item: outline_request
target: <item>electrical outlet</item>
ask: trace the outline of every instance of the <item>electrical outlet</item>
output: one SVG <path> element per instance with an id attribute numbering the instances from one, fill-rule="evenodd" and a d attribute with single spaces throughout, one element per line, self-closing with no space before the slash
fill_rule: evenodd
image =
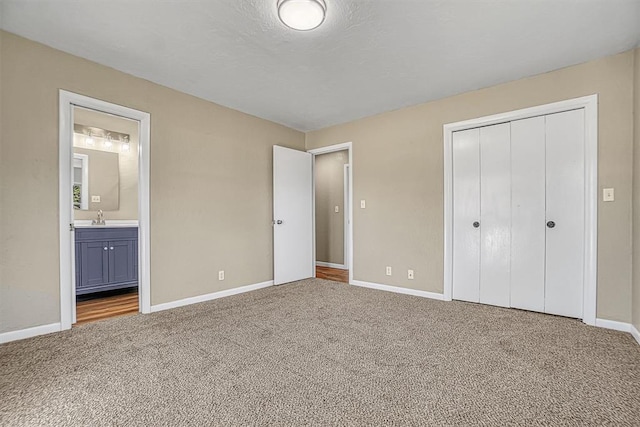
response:
<path id="1" fill-rule="evenodd" d="M 387 276 L 391 276 L 392 274 L 392 268 L 391 266 L 387 266 L 386 269 L 386 274 Z"/>
<path id="2" fill-rule="evenodd" d="M 408 272 L 408 278 L 409 280 L 413 280 L 414 278 L 414 271 L 411 269 L 409 269 Z"/>
<path id="3" fill-rule="evenodd" d="M 361 209 L 365 209 L 366 207 L 366 202 L 364 199 L 360 201 L 360 205 Z"/>
<path id="4" fill-rule="evenodd" d="M 100 203 L 101 201 L 101 197 L 98 195 L 92 195 L 91 197 L 91 201 L 94 203 Z"/>
<path id="5" fill-rule="evenodd" d="M 225 274 L 224 270 L 220 270 L 218 273 L 218 278 L 220 281 L 224 280 L 225 276 Z"/>

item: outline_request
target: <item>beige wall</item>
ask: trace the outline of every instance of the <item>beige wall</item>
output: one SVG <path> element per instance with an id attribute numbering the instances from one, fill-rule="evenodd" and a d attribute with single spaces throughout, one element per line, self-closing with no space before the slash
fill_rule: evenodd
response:
<path id="1" fill-rule="evenodd" d="M 633 245 L 634 249 L 633 260 L 633 290 L 632 295 L 633 317 L 633 324 L 636 329 L 640 330 L 640 49 L 635 49 L 634 95 L 634 146 L 633 195 Z"/>
<path id="2" fill-rule="evenodd" d="M 353 279 L 435 292 L 443 292 L 443 125 L 449 123 L 597 93 L 599 97 L 599 188 L 614 187 L 616 191 L 616 202 L 599 204 L 599 240 L 597 317 L 626 322 L 631 321 L 631 221 L 633 122 L 632 117 L 634 54 L 630 51 L 588 63 L 359 120 L 308 133 L 306 137 L 307 150 L 348 141 L 353 141 L 354 229 Z M 407 280 L 407 269 L 415 270 L 415 280 Z M 394 276 L 385 276 L 386 265 L 393 267 Z M 360 199 L 366 199 L 366 209 L 358 208 Z"/>
<path id="3" fill-rule="evenodd" d="M 151 113 L 150 193 L 151 287 L 152 305 L 272 279 L 272 145 L 277 144 L 304 150 L 304 134 L 277 124 L 238 112 L 152 83 L 4 32 L 0 32 L 2 128 L 0 132 L 0 225 L 2 257 L 0 261 L 0 333 L 59 321 L 58 174 L 58 89 L 63 89 Z M 217 270 L 226 270 L 226 281 L 217 281 Z"/>
<path id="4" fill-rule="evenodd" d="M 90 215 L 89 212 L 96 212 L 100 209 L 118 211 L 120 194 L 119 193 L 120 180 L 119 175 L 119 159 L 117 153 L 74 147 L 74 154 L 80 154 L 88 156 L 88 203 L 90 211 L 85 211 L 74 208 L 74 219 L 85 219 L 96 218 L 97 215 Z M 100 196 L 100 202 L 94 202 L 90 199 L 94 196 Z"/>
<path id="5" fill-rule="evenodd" d="M 329 263 L 344 264 L 344 165 L 349 163 L 347 150 L 315 156 L 315 199 L 316 221 L 316 260 Z M 335 212 L 335 206 L 339 206 L 339 213 Z"/>
<path id="6" fill-rule="evenodd" d="M 79 152 L 84 148 L 89 148 L 93 151 L 104 151 L 118 154 L 119 174 L 119 193 L 118 208 L 106 210 L 103 206 L 107 206 L 102 199 L 100 204 L 90 202 L 88 211 L 74 210 L 74 219 L 79 220 L 96 219 L 98 209 L 104 209 L 104 219 L 110 220 L 138 220 L 138 144 L 139 140 L 138 129 L 138 122 L 80 108 L 74 108 L 74 119 L 75 123 L 122 133 L 130 136 L 130 149 L 127 153 L 121 151 L 119 142 L 115 142 L 111 149 L 100 146 L 101 140 L 96 140 L 94 147 L 86 147 L 85 138 L 80 135 L 74 134 L 74 146 L 81 150 L 73 149 Z M 96 172 L 90 165 L 89 169 L 90 174 Z"/>

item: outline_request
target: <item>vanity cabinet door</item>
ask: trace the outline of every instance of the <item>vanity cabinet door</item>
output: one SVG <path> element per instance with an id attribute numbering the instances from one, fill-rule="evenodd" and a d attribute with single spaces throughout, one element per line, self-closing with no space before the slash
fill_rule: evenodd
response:
<path id="1" fill-rule="evenodd" d="M 109 257 L 108 242 L 99 242 L 82 242 L 79 244 L 80 250 L 80 261 L 81 265 L 80 274 L 80 282 L 77 284 L 78 288 L 97 286 L 109 282 Z"/>
<path id="2" fill-rule="evenodd" d="M 122 240 L 120 241 L 109 241 L 109 281 L 113 283 L 128 282 L 135 281 L 137 276 L 136 271 L 134 240 Z"/>

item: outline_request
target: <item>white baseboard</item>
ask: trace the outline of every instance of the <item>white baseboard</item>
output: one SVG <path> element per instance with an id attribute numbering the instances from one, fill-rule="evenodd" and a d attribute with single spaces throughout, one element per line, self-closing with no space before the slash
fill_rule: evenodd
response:
<path id="1" fill-rule="evenodd" d="M 624 332 L 630 333 L 640 345 L 640 333 L 633 324 L 629 323 L 622 322 L 596 318 L 595 326 L 598 327 Z"/>
<path id="2" fill-rule="evenodd" d="M 53 323 L 51 324 L 43 325 L 9 332 L 1 333 L 0 336 L 0 344 L 5 343 L 12 341 L 20 340 L 37 336 L 61 331 L 61 323 Z"/>
<path id="3" fill-rule="evenodd" d="M 151 313 L 170 309 L 207 301 L 247 292 L 271 286 L 273 285 L 273 280 L 259 283 L 230 289 L 193 297 L 183 299 L 151 306 Z"/>
<path id="4" fill-rule="evenodd" d="M 444 300 L 444 296 L 443 294 L 425 291 L 416 290 L 407 288 L 393 286 L 355 280 L 351 280 L 350 284 L 357 286 L 374 289 L 397 293 L 410 295 L 422 297 L 439 300 Z"/>
<path id="5" fill-rule="evenodd" d="M 640 345 L 640 332 L 632 323 L 631 328 L 630 334 L 631 332 L 631 334 Z"/>
<path id="6" fill-rule="evenodd" d="M 631 332 L 631 324 L 623 322 L 609 320 L 596 318 L 595 326 L 603 328 L 615 330 L 625 332 Z"/>
<path id="7" fill-rule="evenodd" d="M 329 262 L 316 261 L 316 266 L 326 267 L 340 269 L 344 270 L 348 270 L 348 268 L 343 264 L 327 263 Z"/>

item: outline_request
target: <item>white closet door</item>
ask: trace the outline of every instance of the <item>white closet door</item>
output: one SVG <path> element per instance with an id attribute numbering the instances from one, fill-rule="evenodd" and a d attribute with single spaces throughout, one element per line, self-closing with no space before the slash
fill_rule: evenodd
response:
<path id="1" fill-rule="evenodd" d="M 511 307 L 535 311 L 544 312 L 545 250 L 545 116 L 511 122 L 511 162 L 512 167 L 511 182 L 511 213 L 512 217 L 511 230 Z"/>
<path id="2" fill-rule="evenodd" d="M 546 202 L 547 208 L 545 309 L 546 313 L 578 318 L 583 316 L 583 288 L 584 238 L 584 193 L 585 189 L 584 174 L 584 110 L 580 109 L 546 116 Z"/>
<path id="3" fill-rule="evenodd" d="M 479 242 L 479 229 L 473 225 L 480 220 L 480 162 L 479 129 L 471 129 L 453 133 L 452 143 L 453 167 L 453 299 L 474 302 L 479 302 L 480 253 Z"/>
<path id="4" fill-rule="evenodd" d="M 480 229 L 480 302 L 493 305 L 508 307 L 510 302 L 510 229 L 511 223 L 510 178 L 511 170 L 510 147 L 510 123 L 504 123 L 480 128 L 480 181 L 481 185 L 480 210 L 481 214 Z"/>

